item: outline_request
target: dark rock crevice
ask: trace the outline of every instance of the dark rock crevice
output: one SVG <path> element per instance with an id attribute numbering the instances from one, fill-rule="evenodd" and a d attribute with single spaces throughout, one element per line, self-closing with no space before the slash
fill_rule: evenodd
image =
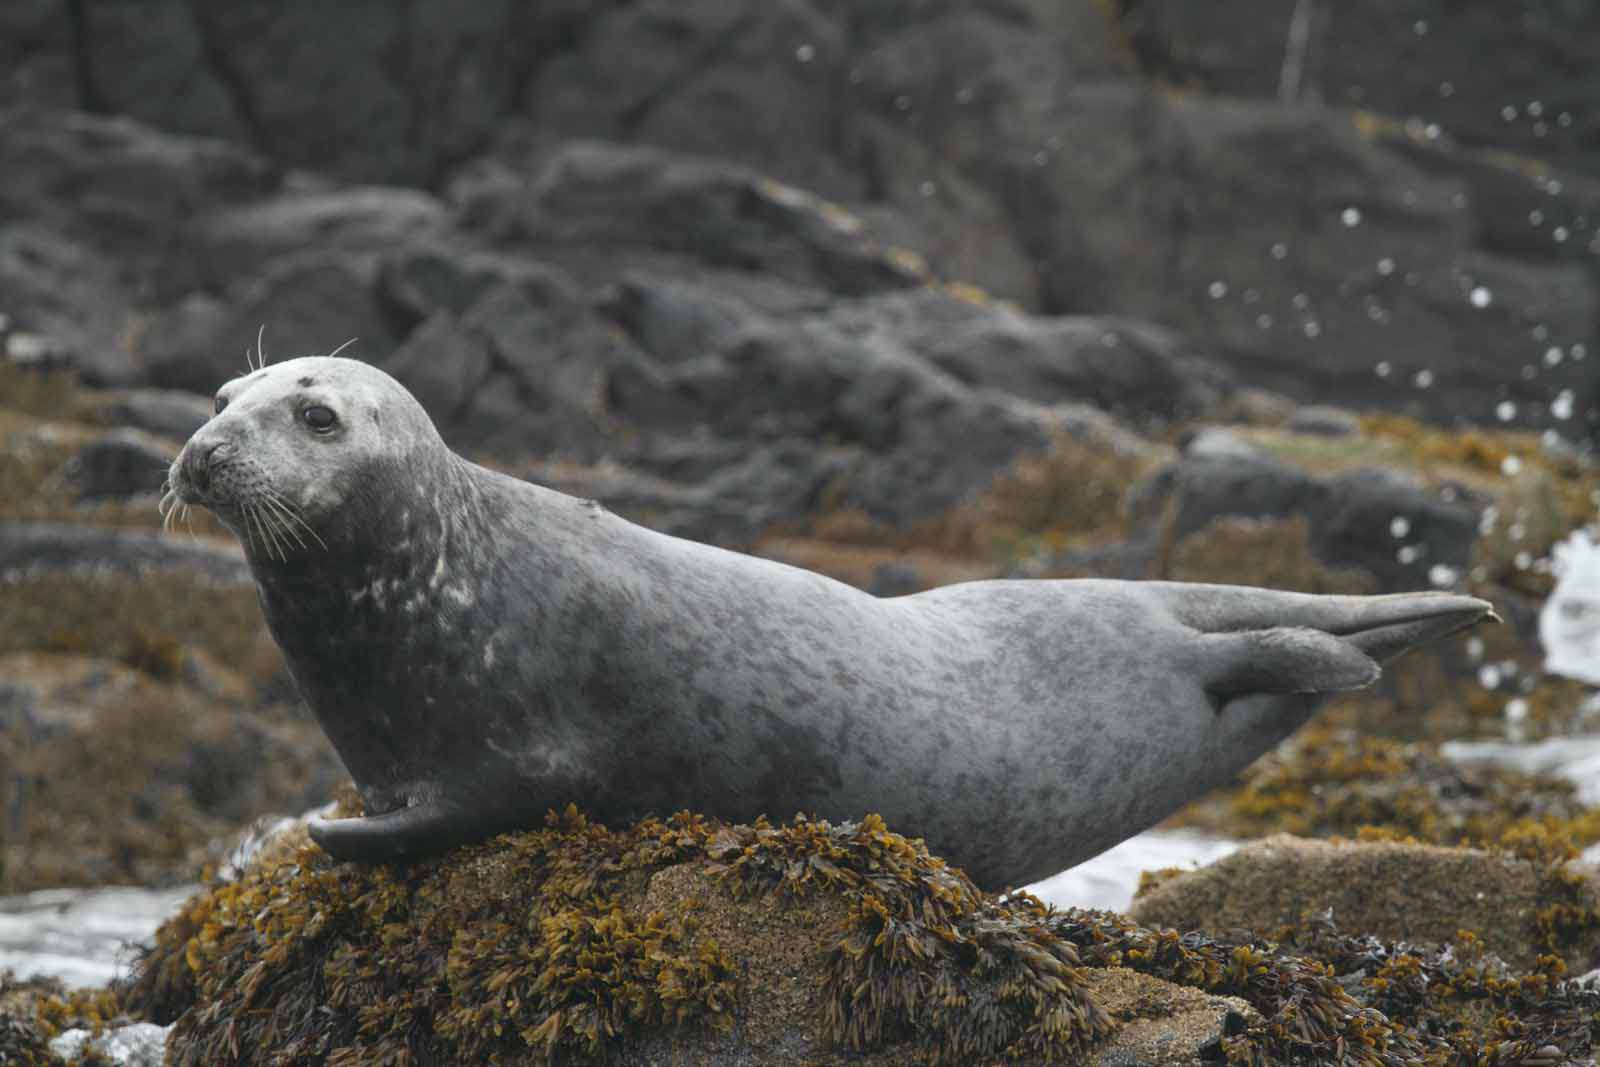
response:
<path id="1" fill-rule="evenodd" d="M 206 0 L 187 0 L 187 10 L 205 62 L 224 91 L 237 118 L 245 130 L 253 148 L 264 155 L 273 156 L 273 144 L 248 78 L 229 52 L 215 12 Z"/>

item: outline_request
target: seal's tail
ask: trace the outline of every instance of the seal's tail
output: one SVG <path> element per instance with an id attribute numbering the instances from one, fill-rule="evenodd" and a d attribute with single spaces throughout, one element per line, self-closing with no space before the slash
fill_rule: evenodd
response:
<path id="1" fill-rule="evenodd" d="M 1371 684 L 1381 673 L 1378 665 L 1413 647 L 1489 619 L 1499 621 L 1490 604 L 1474 597 L 1443 593 L 1416 593 L 1366 597 L 1309 595 L 1225 586 L 1189 586 L 1173 583 L 1161 588 L 1178 619 L 1200 632 L 1208 690 L 1220 698 L 1256 693 L 1311 693 L 1349 690 Z"/>

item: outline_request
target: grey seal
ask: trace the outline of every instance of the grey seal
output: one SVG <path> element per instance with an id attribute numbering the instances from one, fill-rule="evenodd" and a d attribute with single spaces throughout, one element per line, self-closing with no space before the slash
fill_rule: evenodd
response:
<path id="1" fill-rule="evenodd" d="M 477 466 L 450 451 L 411 394 L 381 370 L 350 359 L 311 356 L 260 368 L 219 390 L 216 415 L 189 440 L 169 473 L 176 499 L 209 507 L 243 542 L 267 620 L 301 691 L 359 787 L 367 815 L 312 823 L 312 837 L 337 858 L 375 861 L 420 856 L 509 829 L 540 825 L 547 811 L 574 802 L 604 822 L 689 808 L 735 821 L 806 813 L 842 821 L 876 811 L 990 887 L 1021 884 L 1075 864 L 1146 828 L 1238 771 L 1308 720 L 1323 695 L 1371 684 L 1382 660 L 1491 615 L 1489 604 L 1464 595 L 1316 596 L 1225 586 L 1086 580 L 980 581 L 881 599 L 813 572 L 653 532 L 587 502 Z"/>

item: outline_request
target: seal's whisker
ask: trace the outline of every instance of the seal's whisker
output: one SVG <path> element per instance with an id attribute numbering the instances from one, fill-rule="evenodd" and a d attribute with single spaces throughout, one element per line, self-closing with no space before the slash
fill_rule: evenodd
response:
<path id="1" fill-rule="evenodd" d="M 264 323 L 258 326 L 257 349 L 257 355 L 259 362 L 260 368 L 264 369 L 268 361 L 264 347 Z"/>
<path id="2" fill-rule="evenodd" d="M 327 358 L 332 358 L 336 356 L 346 348 L 357 341 L 357 337 L 352 337 L 327 354 Z"/>
<path id="3" fill-rule="evenodd" d="M 264 491 L 268 497 L 280 505 L 287 518 L 297 525 L 314 539 L 324 550 L 328 549 L 326 543 L 300 514 L 298 508 L 270 489 Z"/>
<path id="4" fill-rule="evenodd" d="M 263 502 L 266 506 L 265 511 L 271 518 L 277 530 L 288 537 L 292 537 L 299 545 L 303 551 L 307 546 L 300 535 L 287 521 L 283 503 L 273 494 L 268 491 L 263 498 Z"/>

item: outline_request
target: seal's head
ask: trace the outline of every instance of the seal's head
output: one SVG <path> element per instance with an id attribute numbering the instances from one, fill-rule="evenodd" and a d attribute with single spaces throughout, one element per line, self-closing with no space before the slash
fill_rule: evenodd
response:
<path id="1" fill-rule="evenodd" d="M 356 360 L 334 357 L 305 357 L 263 367 L 224 385 L 215 396 L 215 416 L 191 437 L 169 470 L 169 488 L 175 501 L 208 507 L 239 537 L 252 557 L 283 560 L 361 533 L 361 524 L 351 522 L 352 501 L 370 505 L 355 512 L 370 515 L 387 487 L 403 484 L 422 456 L 448 455 L 426 413 L 405 388 L 381 370 Z"/>

